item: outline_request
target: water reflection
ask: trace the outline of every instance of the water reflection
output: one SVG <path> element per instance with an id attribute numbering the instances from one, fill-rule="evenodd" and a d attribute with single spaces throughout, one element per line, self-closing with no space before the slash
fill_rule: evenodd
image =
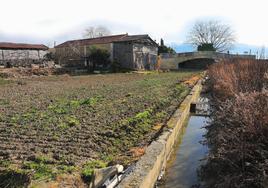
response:
<path id="1" fill-rule="evenodd" d="M 208 118 L 201 116 L 191 116 L 185 131 L 182 135 L 181 141 L 178 142 L 177 146 L 170 159 L 167 165 L 167 169 L 165 174 L 164 179 L 161 184 L 156 187 L 165 188 L 184 188 L 191 187 L 194 185 L 199 183 L 198 180 L 197 170 L 202 163 L 201 159 L 203 159 L 207 153 L 208 147 L 199 142 L 203 140 L 203 136 L 206 130 L 203 128 L 208 120 Z"/>

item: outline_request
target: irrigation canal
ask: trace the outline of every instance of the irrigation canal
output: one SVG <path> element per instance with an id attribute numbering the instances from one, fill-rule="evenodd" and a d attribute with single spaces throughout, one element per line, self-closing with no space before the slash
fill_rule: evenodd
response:
<path id="1" fill-rule="evenodd" d="M 205 134 L 206 130 L 204 127 L 209 120 L 208 116 L 203 116 L 198 113 L 199 115 L 194 114 L 190 116 L 188 122 L 184 127 L 176 144 L 173 151 L 167 164 L 166 170 L 164 174 L 162 179 L 157 183 L 156 187 L 161 188 L 184 188 L 199 187 L 199 185 L 203 183 L 199 181 L 198 174 L 198 170 L 205 161 L 204 159 L 208 153 L 208 149 L 206 145 L 202 144 L 202 142 L 204 139 L 203 135 Z M 198 106 L 202 109 L 199 111 L 204 111 L 208 112 L 208 100 L 205 98 L 200 98 L 199 101 L 201 101 Z"/>

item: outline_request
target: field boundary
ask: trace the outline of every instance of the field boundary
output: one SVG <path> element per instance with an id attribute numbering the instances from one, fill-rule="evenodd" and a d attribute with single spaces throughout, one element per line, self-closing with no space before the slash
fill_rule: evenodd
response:
<path id="1" fill-rule="evenodd" d="M 117 187 L 120 188 L 131 188 L 135 187 L 144 188 L 153 188 L 161 171 L 166 168 L 166 164 L 173 149 L 173 147 L 179 137 L 177 136 L 182 132 L 182 128 L 190 113 L 190 104 L 198 99 L 200 95 L 202 87 L 201 81 L 200 79 L 181 104 L 167 123 L 167 128 L 163 130 L 163 132 L 156 141 L 153 141 L 147 148 L 145 153 L 137 163 L 134 168 L 132 172 L 124 179 L 122 181 Z"/>

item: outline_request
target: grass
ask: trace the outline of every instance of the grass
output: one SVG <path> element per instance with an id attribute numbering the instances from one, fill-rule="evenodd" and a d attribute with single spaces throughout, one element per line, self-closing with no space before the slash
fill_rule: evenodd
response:
<path id="1" fill-rule="evenodd" d="M 12 83 L 12 81 L 11 80 L 7 80 L 0 77 L 0 86 L 6 85 Z"/>

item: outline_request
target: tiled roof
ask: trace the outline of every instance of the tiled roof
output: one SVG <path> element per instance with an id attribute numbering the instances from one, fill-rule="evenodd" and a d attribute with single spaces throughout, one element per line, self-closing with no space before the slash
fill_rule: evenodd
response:
<path id="1" fill-rule="evenodd" d="M 149 38 L 149 36 L 147 35 L 126 35 L 125 37 L 118 41 L 118 42 L 123 41 L 131 41 L 143 39 Z"/>
<path id="2" fill-rule="evenodd" d="M 82 46 L 86 45 L 103 44 L 111 43 L 116 42 L 132 41 L 137 40 L 150 38 L 149 39 L 154 42 L 148 35 L 134 35 L 122 34 L 120 35 L 114 35 L 101 37 L 95 38 L 84 39 L 67 41 L 55 47 L 55 48 L 66 47 L 67 47 L 74 44 L 76 45 L 80 45 Z M 156 42 L 155 44 L 157 45 Z"/>
<path id="3" fill-rule="evenodd" d="M 43 50 L 47 50 L 50 49 L 46 46 L 42 44 L 32 44 L 16 43 L 0 42 L 0 49 L 28 49 Z"/>
<path id="4" fill-rule="evenodd" d="M 117 42 L 123 42 L 132 41 L 136 41 L 140 40 L 138 41 L 147 40 L 145 41 L 149 42 L 153 45 L 158 46 L 158 44 L 153 40 L 148 36 L 150 35 L 128 35 L 126 36 L 120 40 L 118 41 L 114 41 Z"/>
<path id="5" fill-rule="evenodd" d="M 56 48 L 63 47 L 68 47 L 70 45 L 74 44 L 85 45 L 102 44 L 113 43 L 111 42 L 117 41 L 121 39 L 127 35 L 125 34 L 121 34 L 123 35 L 114 35 L 101 37 L 93 38 L 86 39 L 74 40 L 67 41 L 57 46 L 56 47 Z"/>

